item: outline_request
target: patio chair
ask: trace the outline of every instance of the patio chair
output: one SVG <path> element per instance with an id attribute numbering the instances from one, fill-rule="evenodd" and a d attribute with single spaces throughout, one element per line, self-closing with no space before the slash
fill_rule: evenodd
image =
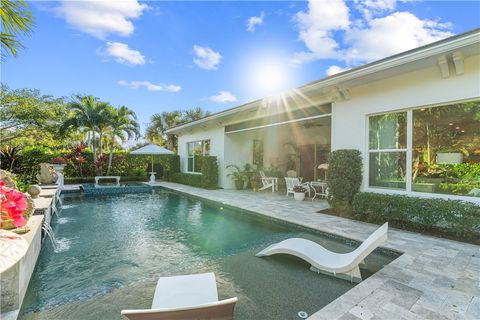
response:
<path id="1" fill-rule="evenodd" d="M 286 173 L 287 177 L 292 178 L 297 178 L 297 172 L 294 170 L 288 170 Z"/>
<path id="2" fill-rule="evenodd" d="M 237 297 L 218 301 L 217 290 L 215 276 L 213 272 L 209 273 L 166 277 L 161 277 L 158 281 L 154 295 L 151 309 L 123 310 L 120 313 L 131 320 L 162 320 L 166 319 L 173 320 L 226 320 L 233 319 L 234 308 L 237 301 Z"/>
<path id="3" fill-rule="evenodd" d="M 333 252 L 314 242 L 306 239 L 298 238 L 291 238 L 272 245 L 263 250 L 256 255 L 258 257 L 269 256 L 275 254 L 288 254 L 296 256 L 306 261 L 311 264 L 310 270 L 355 282 L 361 282 L 362 279 L 359 266 L 367 256 L 388 239 L 388 223 L 385 223 L 373 233 L 356 249 L 349 253 L 339 253 Z"/>
<path id="4" fill-rule="evenodd" d="M 278 191 L 278 178 L 276 177 L 267 177 L 264 171 L 262 170 L 259 171 L 261 177 L 262 185 L 262 187 L 258 189 L 260 191 L 265 190 L 271 188 L 272 192 Z"/>
<path id="5" fill-rule="evenodd" d="M 290 194 L 294 194 L 293 188 L 296 186 L 303 186 L 306 190 L 307 188 L 308 195 L 310 198 L 310 186 L 308 182 L 302 183 L 299 178 L 293 178 L 285 177 L 286 187 L 287 191 L 286 192 L 286 196 L 288 196 Z"/>
<path id="6" fill-rule="evenodd" d="M 312 202 L 318 195 L 320 198 L 324 198 L 326 199 L 328 195 L 328 191 L 326 182 L 322 181 L 312 181 L 311 183 L 310 181 L 310 186 L 314 194 L 312 198 Z"/>

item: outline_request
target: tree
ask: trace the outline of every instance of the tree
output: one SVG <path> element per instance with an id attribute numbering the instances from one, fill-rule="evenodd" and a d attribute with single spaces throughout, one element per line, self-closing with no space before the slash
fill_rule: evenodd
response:
<path id="1" fill-rule="evenodd" d="M 178 110 L 174 111 L 167 111 L 157 114 L 152 115 L 150 123 L 146 130 L 146 138 L 151 142 L 168 146 L 169 149 L 173 150 L 177 150 L 177 137 L 174 135 L 167 135 L 165 132 L 169 129 L 176 126 L 200 119 L 209 115 L 209 112 L 199 107 L 183 111 Z"/>
<path id="2" fill-rule="evenodd" d="M 39 90 L 33 89 L 25 89 L 11 90 L 3 83 L 0 87 L 0 144 L 8 143 L 17 145 L 22 143 L 13 143 L 14 141 L 34 138 L 37 144 L 44 140 L 54 140 L 58 133 L 58 129 L 61 123 L 68 117 L 69 111 L 64 99 L 41 94 Z"/>
<path id="3" fill-rule="evenodd" d="M 3 58 L 7 52 L 13 56 L 16 57 L 18 48 L 24 48 L 18 39 L 19 35 L 28 35 L 32 32 L 33 18 L 32 13 L 24 0 L 1 0 L 0 15 L 3 27 L 0 33 L 0 40 L 2 48 L 0 52 L 0 56 Z"/>
<path id="4" fill-rule="evenodd" d="M 140 136 L 139 125 L 136 120 L 137 118 L 135 113 L 131 110 L 124 106 L 122 106 L 117 109 L 113 109 L 112 116 L 109 122 L 109 128 L 107 134 L 110 140 L 109 153 L 110 151 L 108 164 L 107 175 L 111 174 L 110 173 L 112 162 L 115 140 L 118 139 L 123 142 L 132 138 Z"/>
<path id="5" fill-rule="evenodd" d="M 94 161 L 97 161 L 97 154 L 102 155 L 102 139 L 108 126 L 108 122 L 111 115 L 111 107 L 108 103 L 100 101 L 92 96 L 80 96 L 78 95 L 68 104 L 73 113 L 71 117 L 64 122 L 61 127 L 61 132 L 65 133 L 72 130 L 77 130 L 91 135 L 91 137 Z M 97 152 L 97 147 L 96 138 L 98 137 L 98 154 Z"/>

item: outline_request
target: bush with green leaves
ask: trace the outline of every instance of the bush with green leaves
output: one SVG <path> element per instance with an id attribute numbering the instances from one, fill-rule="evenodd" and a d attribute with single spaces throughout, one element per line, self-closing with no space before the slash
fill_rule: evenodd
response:
<path id="1" fill-rule="evenodd" d="M 174 173 L 173 172 L 171 181 L 179 183 L 196 187 L 203 187 L 203 178 L 201 174 L 183 173 Z"/>
<path id="2" fill-rule="evenodd" d="M 457 200 L 453 200 L 422 198 L 400 195 L 391 195 L 362 192 L 355 195 L 353 202 L 353 210 L 361 220 L 377 223 L 391 222 L 394 225 L 403 228 L 411 228 L 417 230 L 430 230 L 434 229 L 457 236 L 468 237 L 480 237 L 480 206 L 473 203 Z"/>
<path id="3" fill-rule="evenodd" d="M 340 149 L 332 152 L 328 158 L 329 168 L 327 172 L 328 202 L 335 211 L 349 213 L 352 211 L 352 202 L 355 195 L 359 191 L 362 180 L 362 160 L 360 151 L 351 149 Z"/>
<path id="4" fill-rule="evenodd" d="M 171 174 L 171 181 L 183 184 L 209 189 L 213 189 L 217 188 L 218 182 L 218 168 L 217 157 L 213 156 L 202 156 L 197 158 L 201 163 L 201 173 L 179 173 L 179 172 Z"/>

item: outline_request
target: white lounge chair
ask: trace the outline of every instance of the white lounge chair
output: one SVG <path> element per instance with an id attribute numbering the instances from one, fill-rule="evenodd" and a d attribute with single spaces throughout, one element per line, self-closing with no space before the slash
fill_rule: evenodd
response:
<path id="1" fill-rule="evenodd" d="M 276 192 L 274 191 L 278 190 L 278 178 L 276 177 L 267 177 L 263 170 L 260 170 L 259 172 L 261 177 L 262 185 L 262 187 L 258 189 L 260 191 L 271 188 L 272 192 Z"/>
<path id="2" fill-rule="evenodd" d="M 272 245 L 263 250 L 256 255 L 258 257 L 269 256 L 275 254 L 288 254 L 296 256 L 310 263 L 311 267 L 310 270 L 317 272 L 335 276 L 336 277 L 349 280 L 353 282 L 359 282 L 362 280 L 359 265 L 373 251 L 382 243 L 388 239 L 388 223 L 385 223 L 373 233 L 356 249 L 349 253 L 335 253 L 312 241 L 300 238 L 291 238 Z"/>
<path id="3" fill-rule="evenodd" d="M 309 196 L 310 196 L 310 186 L 308 182 L 302 183 L 299 178 L 297 178 L 285 177 L 286 187 L 287 191 L 286 192 L 286 196 L 288 196 L 290 194 L 294 194 L 293 188 L 296 186 L 300 186 L 304 187 L 307 191 Z"/>
<path id="4" fill-rule="evenodd" d="M 158 281 L 153 300 L 151 309 L 126 310 L 122 310 L 121 314 L 132 320 L 162 320 L 166 319 L 173 320 L 226 320 L 233 319 L 234 308 L 237 301 L 236 297 L 234 298 L 218 301 L 218 296 L 214 272 L 201 274 L 187 275 L 167 277 L 161 277 Z"/>

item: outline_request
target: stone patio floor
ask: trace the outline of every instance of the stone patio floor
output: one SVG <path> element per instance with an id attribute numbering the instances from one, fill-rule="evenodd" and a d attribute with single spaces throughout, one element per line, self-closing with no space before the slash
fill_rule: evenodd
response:
<path id="1" fill-rule="evenodd" d="M 320 319 L 333 320 L 337 319 L 346 320 L 369 319 L 373 320 L 390 319 L 480 319 L 480 246 L 433 237 L 395 229 L 389 229 L 389 239 L 382 247 L 404 252 L 400 257 L 308 318 L 314 320 Z M 156 185 L 257 213 L 321 231 L 361 241 L 368 237 L 378 226 L 339 217 L 318 213 L 316 212 L 329 206 L 324 200 L 307 200 L 300 202 L 286 197 L 283 193 L 275 194 L 265 191 L 258 193 L 248 191 L 226 190 L 207 190 L 169 182 L 158 182 Z"/>

